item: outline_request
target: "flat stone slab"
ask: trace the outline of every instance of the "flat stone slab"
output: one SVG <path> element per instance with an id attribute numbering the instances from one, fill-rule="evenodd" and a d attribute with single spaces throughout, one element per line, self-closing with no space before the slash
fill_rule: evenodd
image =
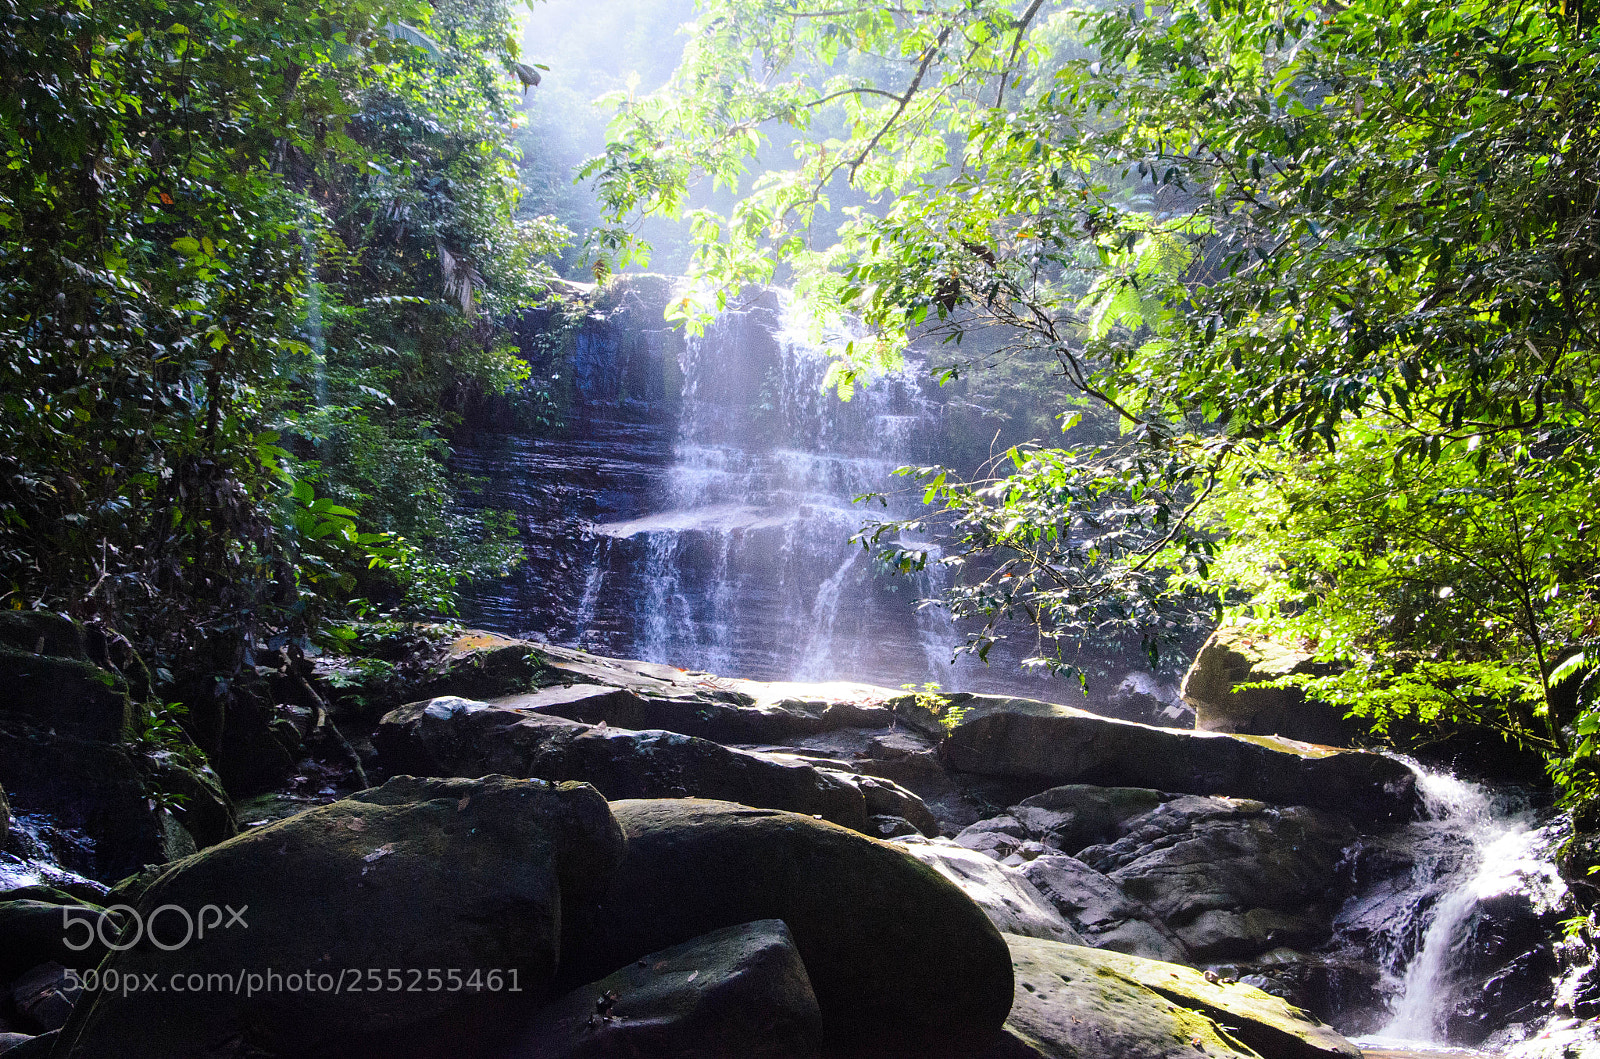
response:
<path id="1" fill-rule="evenodd" d="M 944 745 L 946 762 L 956 770 L 992 776 L 1031 777 L 1047 783 L 1150 788 L 1171 792 L 1251 798 L 1277 805 L 1306 805 L 1366 818 L 1405 818 L 1418 809 L 1414 775 L 1403 763 L 1379 754 L 1321 746 L 1280 737 L 1239 735 L 1165 728 L 1106 718 L 1081 709 L 1024 699 L 972 695 L 959 703 L 968 711 Z"/>

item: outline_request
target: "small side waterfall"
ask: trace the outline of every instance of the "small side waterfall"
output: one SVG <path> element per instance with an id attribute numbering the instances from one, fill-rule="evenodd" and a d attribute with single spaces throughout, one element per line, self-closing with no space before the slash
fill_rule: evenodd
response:
<path id="1" fill-rule="evenodd" d="M 1366 945 L 1385 973 L 1390 994 L 1388 1018 L 1372 1033 L 1357 1042 L 1377 1048 L 1443 1047 L 1469 1036 L 1473 1005 L 1481 1005 L 1484 989 L 1495 985 L 1482 979 L 1486 954 L 1497 960 L 1524 954 L 1502 952 L 1507 927 L 1519 918 L 1548 917 L 1560 904 L 1566 891 L 1553 862 L 1557 824 L 1543 823 L 1526 800 L 1408 762 L 1415 772 L 1428 818 L 1409 825 L 1394 841 L 1410 855 L 1410 872 L 1392 881 L 1392 899 L 1368 908 L 1365 915 L 1372 929 Z"/>

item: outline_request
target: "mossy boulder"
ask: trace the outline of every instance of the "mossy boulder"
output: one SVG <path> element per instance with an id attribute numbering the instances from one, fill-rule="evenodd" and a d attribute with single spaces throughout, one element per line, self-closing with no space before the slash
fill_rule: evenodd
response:
<path id="1" fill-rule="evenodd" d="M 101 657 L 91 656 L 88 629 L 50 612 L 0 612 L 0 683 L 7 689 L 0 711 L 5 721 L 33 724 L 66 737 L 117 743 L 132 735 L 133 705 L 126 679 Z"/>
<path id="2" fill-rule="evenodd" d="M 656 951 L 721 928 L 761 919 L 781 919 L 788 925 L 803 960 L 830 1037 L 847 1040 L 877 1039 L 945 1041 L 984 1037 L 998 1032 L 1012 999 L 1010 956 L 1000 935 L 978 907 L 945 877 L 893 846 L 807 816 L 699 799 L 619 801 L 611 807 L 628 838 L 628 853 L 599 904 L 579 928 L 567 933 L 560 980 L 573 985 L 590 981 Z"/>
<path id="3" fill-rule="evenodd" d="M 121 924 L 115 920 L 101 925 L 107 913 L 101 905 L 79 900 L 46 887 L 33 887 L 20 896 L 0 900 L 0 983 L 7 982 L 31 968 L 51 961 L 70 968 L 93 968 L 108 951 L 101 938 L 116 940 Z"/>
<path id="4" fill-rule="evenodd" d="M 376 788 L 239 836 L 169 867 L 143 891 L 136 908 L 148 924 L 154 910 L 170 904 L 196 915 L 208 905 L 246 909 L 243 925 L 217 927 L 168 952 L 183 936 L 183 917 L 173 915 L 129 950 L 113 953 L 101 969 L 121 976 L 234 975 L 244 972 L 318 975 L 330 988 L 263 981 L 255 995 L 222 989 L 118 995 L 100 992 L 75 1012 L 58 1055 L 178 1058 L 229 1053 L 274 1056 L 454 1054 L 542 997 L 555 973 L 564 917 L 596 897 L 622 856 L 623 836 L 600 794 L 589 786 L 491 777 L 475 781 L 397 777 Z M 421 991 L 372 990 L 367 968 L 417 970 Z M 465 978 L 478 970 L 482 988 L 428 990 L 420 975 L 453 967 Z M 350 992 L 351 975 L 360 975 L 364 990 Z M 498 970 L 499 991 L 483 976 Z"/>
<path id="5" fill-rule="evenodd" d="M 1321 744 L 1346 745 L 1359 734 L 1359 726 L 1343 718 L 1340 709 L 1307 697 L 1300 687 L 1246 687 L 1294 675 L 1322 675 L 1330 671 L 1329 665 L 1316 662 L 1311 653 L 1239 626 L 1225 626 L 1216 630 L 1197 654 L 1180 687 L 1180 695 L 1195 711 L 1196 730 L 1257 735 L 1277 735 Z"/>
<path id="6" fill-rule="evenodd" d="M 1360 1059 L 1358 1047 L 1300 1010 L 1251 986 L 1212 984 L 1194 969 L 1098 949 L 1076 947 L 1039 939 L 1005 935 L 1012 955 L 1017 993 L 1005 1030 L 1015 1048 L 994 1050 L 993 1055 L 1050 1059 L 1114 1056 L 1118 1059 L 1192 1059 L 1199 1055 L 1237 1059 Z"/>

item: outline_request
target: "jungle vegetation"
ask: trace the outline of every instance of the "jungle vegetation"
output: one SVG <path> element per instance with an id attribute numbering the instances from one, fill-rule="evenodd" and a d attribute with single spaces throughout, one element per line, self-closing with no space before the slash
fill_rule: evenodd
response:
<path id="1" fill-rule="evenodd" d="M 514 11 L 504 0 L 308 0 L 290 5 L 179 0 L 10 0 L 0 7 L 0 578 L 0 607 L 61 611 L 140 651 L 159 676 L 197 672 L 225 687 L 267 643 L 302 642 L 337 617 L 447 614 L 459 579 L 503 570 L 518 554 L 505 516 L 459 514 L 444 463 L 448 428 L 468 396 L 519 385 L 527 369 L 505 337 L 504 316 L 542 296 L 564 231 L 549 218 L 517 217 L 516 108 L 541 73 L 518 59 Z"/>
<path id="2" fill-rule="evenodd" d="M 1045 638 L 1035 663 L 1071 671 L 1070 644 L 1084 637 L 1131 637 L 1153 651 L 1195 622 L 1247 621 L 1340 666 L 1310 689 L 1384 729 L 1460 720 L 1496 729 L 1543 753 L 1571 794 L 1593 792 L 1600 717 L 1600 539 L 1595 532 L 1600 416 L 1600 128 L 1594 5 L 1583 0 L 1380 0 L 1078 4 L 1020 0 L 702 0 L 682 66 L 659 93 L 617 96 L 612 141 L 589 169 L 613 222 L 603 246 L 623 264 L 637 249 L 630 227 L 639 217 L 682 216 L 693 226 L 693 288 L 673 312 L 694 327 L 751 283 L 792 283 L 821 333 L 845 313 L 863 321 L 869 337 L 840 345 L 834 379 L 841 395 L 916 343 L 946 379 L 974 369 L 959 341 L 979 330 L 1055 364 L 1063 434 L 1011 450 L 993 473 L 963 477 L 947 467 L 907 468 L 936 512 L 917 524 L 944 537 L 942 552 L 903 547 L 890 557 L 904 567 L 943 561 L 961 574 L 945 603 L 979 624 L 968 647 L 982 656 L 1009 617 L 1027 619 Z M 907 526 L 882 525 L 864 538 L 886 548 Z M 733 200 L 731 208 L 703 206 L 712 190 Z"/>

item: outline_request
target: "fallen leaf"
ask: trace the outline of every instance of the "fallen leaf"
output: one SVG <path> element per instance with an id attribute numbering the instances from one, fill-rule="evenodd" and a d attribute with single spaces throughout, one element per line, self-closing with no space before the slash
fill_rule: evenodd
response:
<path id="1" fill-rule="evenodd" d="M 370 863 L 382 857 L 390 854 L 394 852 L 395 843 L 391 842 L 385 844 L 363 858 L 365 862 Z"/>

